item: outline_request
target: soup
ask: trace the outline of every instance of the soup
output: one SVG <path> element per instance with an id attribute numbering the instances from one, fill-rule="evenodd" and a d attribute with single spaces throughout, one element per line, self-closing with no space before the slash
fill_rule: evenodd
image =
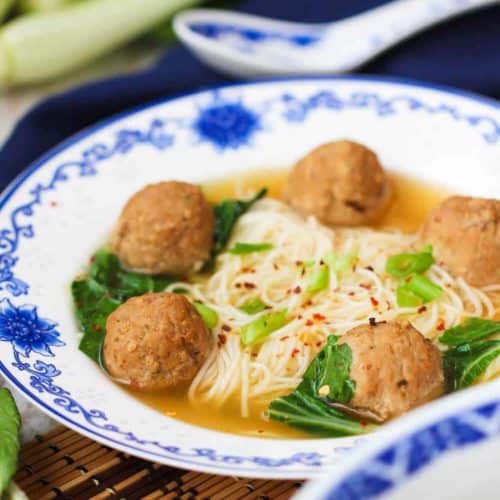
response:
<path id="1" fill-rule="evenodd" d="M 356 143 L 341 141 L 318 147 L 292 169 L 261 169 L 199 187 L 174 181 L 148 186 L 134 195 L 124 207 L 108 247 L 93 256 L 88 276 L 75 280 L 72 287 L 75 308 L 84 334 L 79 348 L 98 363 L 132 396 L 167 416 L 222 432 L 270 438 L 332 437 L 363 434 L 429 400 L 495 377 L 500 370 L 500 283 L 499 200 L 449 196 L 443 189 L 383 170 L 373 152 Z"/>

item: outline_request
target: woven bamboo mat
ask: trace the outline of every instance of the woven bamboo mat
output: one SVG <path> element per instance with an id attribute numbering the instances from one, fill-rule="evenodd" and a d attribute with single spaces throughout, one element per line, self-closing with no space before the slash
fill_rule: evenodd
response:
<path id="1" fill-rule="evenodd" d="M 290 498 L 301 484 L 301 482 L 248 479 L 218 476 L 182 470 L 141 460 L 104 446 L 65 428 L 60 427 L 24 446 L 19 457 L 19 468 L 15 479 L 31 500 L 60 499 L 85 500 L 124 499 L 128 500 L 143 499 L 147 500 L 188 499 L 239 499 L 284 500 Z"/>

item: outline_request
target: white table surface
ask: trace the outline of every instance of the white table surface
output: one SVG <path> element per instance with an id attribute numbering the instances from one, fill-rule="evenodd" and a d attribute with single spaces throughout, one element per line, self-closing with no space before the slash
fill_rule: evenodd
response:
<path id="1" fill-rule="evenodd" d="M 5 141 L 18 120 L 34 105 L 48 96 L 80 84 L 96 79 L 123 73 L 131 73 L 152 64 L 162 48 L 149 46 L 136 46 L 127 48 L 115 53 L 111 56 L 105 58 L 90 67 L 50 84 L 9 90 L 0 90 L 0 147 Z M 57 424 L 39 410 L 13 391 L 21 413 L 23 422 L 22 433 L 23 442 L 29 441 L 37 434 L 42 434 L 48 431 Z M 0 387 L 7 384 L 0 375 Z"/>

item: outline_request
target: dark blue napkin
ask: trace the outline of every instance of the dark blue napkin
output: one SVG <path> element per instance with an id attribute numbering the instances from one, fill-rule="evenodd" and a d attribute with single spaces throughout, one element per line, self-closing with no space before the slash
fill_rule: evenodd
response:
<path id="1" fill-rule="evenodd" d="M 21 120 L 0 152 L 0 189 L 16 175 L 44 152 L 72 134 L 103 118 L 153 99 L 226 82 L 228 78 L 215 73 L 201 64 L 181 45 L 169 49 L 153 68 L 132 76 L 117 77 L 89 84 L 50 98 L 35 107 Z M 416 36 L 381 56 L 361 69 L 361 73 L 389 75 L 416 79 L 459 87 L 500 99 L 500 6 L 496 5 L 450 21 Z M 382 0 L 247 0 L 240 4 L 239 11 L 285 19 L 308 22 L 330 21 L 354 14 L 387 2 Z"/>

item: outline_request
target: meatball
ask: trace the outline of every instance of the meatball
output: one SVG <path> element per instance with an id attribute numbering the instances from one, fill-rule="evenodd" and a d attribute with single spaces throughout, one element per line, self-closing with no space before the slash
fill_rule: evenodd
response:
<path id="1" fill-rule="evenodd" d="M 500 200 L 455 196 L 447 199 L 432 210 L 421 230 L 420 237 L 423 242 L 432 244 L 436 259 L 456 275 L 462 277 L 469 283 L 476 286 L 483 286 L 500 283 Z"/>
<path id="2" fill-rule="evenodd" d="M 356 384 L 355 394 L 349 403 L 350 408 L 371 414 L 376 421 L 384 421 L 398 416 L 416 406 L 442 395 L 444 391 L 444 378 L 441 355 L 438 349 L 407 322 L 380 322 L 382 323 L 362 325 L 352 329 L 342 336 L 338 343 L 345 343 L 351 348 L 352 354 L 350 377 Z"/>
<path id="3" fill-rule="evenodd" d="M 103 352 L 105 365 L 109 373 L 116 378 L 128 381 L 135 388 L 150 391 L 176 387 L 190 382 L 207 358 L 212 344 L 210 332 L 194 307 L 183 295 L 164 292 L 147 294 L 129 299 L 108 316 Z"/>
<path id="4" fill-rule="evenodd" d="M 346 140 L 342 140 L 321 145 L 302 158 L 294 167 L 288 178 L 284 193 L 285 200 L 293 207 L 304 214 L 311 214 L 324 223 L 330 225 L 357 225 L 366 224 L 377 220 L 385 213 L 390 197 L 390 184 L 375 153 L 361 144 Z"/>
<path id="5" fill-rule="evenodd" d="M 111 248 L 117 255 L 124 266 L 134 270 L 156 274 L 166 274 L 181 275 L 199 267 L 209 257 L 213 241 L 214 223 L 213 209 L 199 188 L 191 184 L 180 182 L 164 182 L 156 184 L 149 185 L 132 196 L 123 209 L 111 241 Z"/>

